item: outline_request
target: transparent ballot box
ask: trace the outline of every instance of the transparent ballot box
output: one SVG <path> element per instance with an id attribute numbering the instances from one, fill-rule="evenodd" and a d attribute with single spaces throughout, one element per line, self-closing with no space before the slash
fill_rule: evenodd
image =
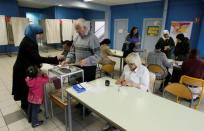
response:
<path id="1" fill-rule="evenodd" d="M 83 69 L 80 68 L 75 66 L 56 66 L 48 70 L 48 75 L 50 79 L 49 87 L 50 86 L 52 88 L 51 93 L 57 94 L 56 95 L 60 98 L 61 98 L 62 102 L 64 102 L 66 101 L 65 97 L 66 97 L 65 89 L 68 87 L 70 87 L 70 85 L 78 83 L 77 82 L 76 78 L 80 78 L 82 80 L 79 82 L 83 82 L 84 80 L 84 73 Z"/>

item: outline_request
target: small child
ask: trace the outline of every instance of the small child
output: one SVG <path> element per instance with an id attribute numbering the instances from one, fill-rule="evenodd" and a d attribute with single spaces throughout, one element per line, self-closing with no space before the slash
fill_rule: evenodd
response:
<path id="1" fill-rule="evenodd" d="M 33 65 L 28 67 L 27 72 L 28 77 L 25 78 L 26 84 L 27 84 L 29 88 L 28 99 L 28 121 L 31 122 L 32 122 L 32 126 L 33 128 L 39 126 L 44 122 L 42 121 L 38 121 L 38 114 L 40 111 L 40 105 L 43 104 L 44 89 L 43 89 L 44 84 L 49 82 L 49 78 L 47 74 L 42 72 L 36 65 Z"/>

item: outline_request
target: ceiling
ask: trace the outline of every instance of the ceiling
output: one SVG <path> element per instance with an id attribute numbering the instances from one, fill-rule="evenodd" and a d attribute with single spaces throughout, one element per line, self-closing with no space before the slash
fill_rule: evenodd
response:
<path id="1" fill-rule="evenodd" d="M 55 5 L 51 3 L 36 2 L 35 2 L 28 0 L 17 0 L 19 6 L 22 7 L 38 8 L 47 8 L 53 6 Z"/>
<path id="2" fill-rule="evenodd" d="M 157 1 L 161 1 L 159 0 L 93 0 L 89 2 L 91 2 L 101 4 L 108 5 L 112 6 L 110 5 L 119 5 L 126 4 L 141 3 L 148 2 Z"/>
<path id="3" fill-rule="evenodd" d="M 19 6 L 22 7 L 39 8 L 45 8 L 53 6 L 58 6 L 60 3 L 65 2 L 80 1 L 84 1 L 82 0 L 45 0 L 47 1 L 51 1 L 49 2 L 43 2 L 38 0 L 34 1 L 36 0 L 17 0 Z M 135 3 L 141 3 L 148 2 L 157 1 L 161 1 L 159 0 L 91 0 L 93 1 L 89 1 L 89 3 L 93 3 L 105 5 L 109 6 L 114 5 L 130 4 Z M 66 5 L 65 6 L 66 8 Z"/>

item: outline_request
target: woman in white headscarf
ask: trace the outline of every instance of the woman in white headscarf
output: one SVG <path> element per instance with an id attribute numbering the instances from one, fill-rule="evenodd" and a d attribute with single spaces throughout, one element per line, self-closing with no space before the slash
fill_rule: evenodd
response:
<path id="1" fill-rule="evenodd" d="M 161 37 L 160 38 L 157 43 L 161 43 L 162 49 L 161 47 L 161 51 L 165 53 L 168 58 L 170 58 L 171 54 L 171 50 L 175 47 L 175 43 L 172 37 L 171 38 L 168 30 L 164 30 Z"/>

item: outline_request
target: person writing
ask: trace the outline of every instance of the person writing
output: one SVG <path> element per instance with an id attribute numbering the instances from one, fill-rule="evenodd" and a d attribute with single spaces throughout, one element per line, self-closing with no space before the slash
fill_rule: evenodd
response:
<path id="1" fill-rule="evenodd" d="M 138 53 L 130 53 L 126 58 L 127 65 L 125 65 L 124 70 L 122 75 L 116 82 L 117 85 L 127 86 L 143 90 L 143 91 L 147 91 L 149 87 L 150 79 L 149 73 L 148 69 L 144 66 L 142 64 L 139 56 Z M 114 131 L 119 131 L 121 130 L 117 129 L 110 124 L 111 123 L 106 123 L 106 125 L 101 129 L 104 130 L 108 130 L 113 127 Z"/>
<path id="2" fill-rule="evenodd" d="M 149 73 L 148 69 L 144 66 L 142 64 L 139 56 L 138 53 L 130 53 L 126 58 L 127 65 L 124 68 L 123 74 L 122 75 L 115 83 L 123 86 L 127 86 L 134 87 L 140 89 L 144 91 L 147 91 L 149 87 Z"/>

